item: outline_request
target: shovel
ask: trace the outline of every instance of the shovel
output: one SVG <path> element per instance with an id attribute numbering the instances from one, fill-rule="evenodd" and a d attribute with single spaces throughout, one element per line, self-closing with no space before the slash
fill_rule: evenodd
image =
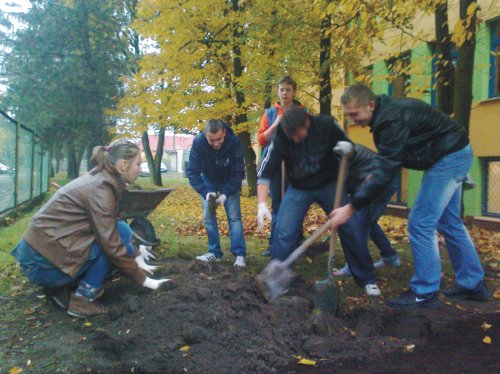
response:
<path id="1" fill-rule="evenodd" d="M 276 299 L 287 290 L 289 285 L 295 276 L 295 275 L 290 266 L 313 244 L 326 232 L 330 229 L 331 225 L 330 221 L 327 221 L 282 262 L 276 259 L 271 261 L 258 276 L 259 283 L 266 299 L 271 301 Z"/>
<path id="2" fill-rule="evenodd" d="M 336 314 L 339 306 L 340 294 L 339 288 L 333 278 L 333 269 L 336 239 L 336 230 L 332 230 L 330 240 L 327 274 L 328 278 L 321 281 L 316 281 L 315 286 L 315 309 L 325 312 Z M 346 155 L 343 155 L 341 159 L 338 173 L 336 191 L 333 210 L 339 207 L 341 202 L 348 159 Z"/>

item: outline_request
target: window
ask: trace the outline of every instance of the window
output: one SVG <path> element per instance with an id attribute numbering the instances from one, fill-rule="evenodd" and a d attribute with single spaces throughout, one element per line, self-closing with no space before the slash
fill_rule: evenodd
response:
<path id="1" fill-rule="evenodd" d="M 491 46 L 490 69 L 490 97 L 496 97 L 500 96 L 500 21 L 497 21 L 491 24 L 492 29 L 491 32 Z"/>
<path id="2" fill-rule="evenodd" d="M 401 97 L 406 97 L 409 93 L 411 82 L 411 77 L 409 73 L 411 58 L 410 53 L 406 53 L 397 58 L 389 60 L 388 65 L 390 79 L 389 90 L 388 94 L 392 96 Z"/>
<path id="3" fill-rule="evenodd" d="M 437 62 L 437 57 L 433 51 L 432 66 L 431 89 L 431 106 L 436 107 L 437 105 L 437 92 L 436 88 L 437 82 L 436 76 L 437 70 L 436 66 Z M 454 72 L 456 68 L 457 62 L 457 54 L 458 56 L 457 50 L 454 43 L 451 48 L 451 63 L 453 67 L 453 72 L 452 77 L 454 76 Z M 450 91 L 453 92 L 453 87 L 454 81 L 448 83 L 452 86 L 451 87 Z"/>
<path id="4" fill-rule="evenodd" d="M 483 188 L 483 215 L 488 216 L 493 216 L 500 217 L 500 158 L 489 158 L 484 161 L 485 163 L 485 168 Z"/>

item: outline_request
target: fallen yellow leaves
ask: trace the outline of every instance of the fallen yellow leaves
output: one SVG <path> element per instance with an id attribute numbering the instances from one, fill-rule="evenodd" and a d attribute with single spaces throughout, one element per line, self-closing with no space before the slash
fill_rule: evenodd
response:
<path id="1" fill-rule="evenodd" d="M 316 365 L 316 361 L 315 360 L 311 360 L 303 358 L 301 359 L 296 363 L 303 365 L 309 365 L 314 366 Z"/>
<path id="2" fill-rule="evenodd" d="M 484 322 L 481 326 L 484 331 L 485 329 L 485 331 L 492 327 L 492 325 L 487 323 L 488 322 Z"/>
<path id="3" fill-rule="evenodd" d="M 491 337 L 487 336 L 486 335 L 483 339 L 483 343 L 486 344 L 491 344 L 492 342 L 492 341 Z"/>
<path id="4" fill-rule="evenodd" d="M 179 350 L 183 352 L 185 352 L 189 351 L 190 347 L 191 346 L 186 345 L 184 346 L 182 346 Z"/>
<path id="5" fill-rule="evenodd" d="M 16 367 L 12 367 L 9 372 L 9 374 L 17 374 L 22 372 L 23 370 L 22 368 Z"/>

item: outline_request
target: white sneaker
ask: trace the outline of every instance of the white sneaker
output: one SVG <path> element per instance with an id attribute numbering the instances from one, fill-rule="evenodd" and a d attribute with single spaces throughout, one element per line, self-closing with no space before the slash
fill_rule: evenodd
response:
<path id="1" fill-rule="evenodd" d="M 202 262 L 220 262 L 221 260 L 221 259 L 216 257 L 213 253 L 208 252 L 208 253 L 201 255 L 196 257 L 196 259 Z"/>
<path id="2" fill-rule="evenodd" d="M 234 264 L 235 267 L 246 267 L 246 258 L 243 256 L 237 256 L 235 261 Z"/>
<path id="3" fill-rule="evenodd" d="M 380 296 L 381 294 L 381 292 L 377 285 L 378 284 L 366 284 L 364 288 L 365 291 L 368 296 Z"/>

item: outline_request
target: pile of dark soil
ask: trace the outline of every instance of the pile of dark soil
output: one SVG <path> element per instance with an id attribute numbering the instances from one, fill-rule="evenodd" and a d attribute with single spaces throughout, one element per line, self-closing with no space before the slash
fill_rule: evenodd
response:
<path id="1" fill-rule="evenodd" d="M 41 353 L 56 355 L 57 359 L 45 367 L 52 370 L 58 368 L 63 372 L 134 373 L 180 373 L 184 372 L 207 373 L 341 372 L 438 372 L 448 371 L 491 372 L 498 363 L 499 317 L 494 311 L 495 302 L 489 303 L 487 310 L 457 308 L 454 304 L 443 304 L 439 309 L 401 310 L 386 307 L 381 300 L 361 297 L 355 305 L 344 299 L 339 316 L 321 314 L 313 310 L 314 286 L 298 279 L 287 294 L 272 303 L 266 302 L 249 270 L 235 271 L 229 262 L 207 265 L 179 259 L 168 259 L 155 277 L 166 274 L 174 280 L 155 292 L 131 284 L 125 278 L 115 278 L 108 286 L 101 302 L 111 308 L 110 316 L 93 318 L 88 321 L 71 319 L 47 303 L 36 314 L 38 329 L 34 329 L 24 341 L 34 357 L 46 357 Z M 316 367 L 296 364 L 300 358 L 316 360 Z M 481 341 L 486 334 L 493 338 L 493 343 L 488 345 Z M 480 327 L 485 321 L 493 326 L 486 332 Z M 10 353 L 21 352 L 18 344 Z"/>

